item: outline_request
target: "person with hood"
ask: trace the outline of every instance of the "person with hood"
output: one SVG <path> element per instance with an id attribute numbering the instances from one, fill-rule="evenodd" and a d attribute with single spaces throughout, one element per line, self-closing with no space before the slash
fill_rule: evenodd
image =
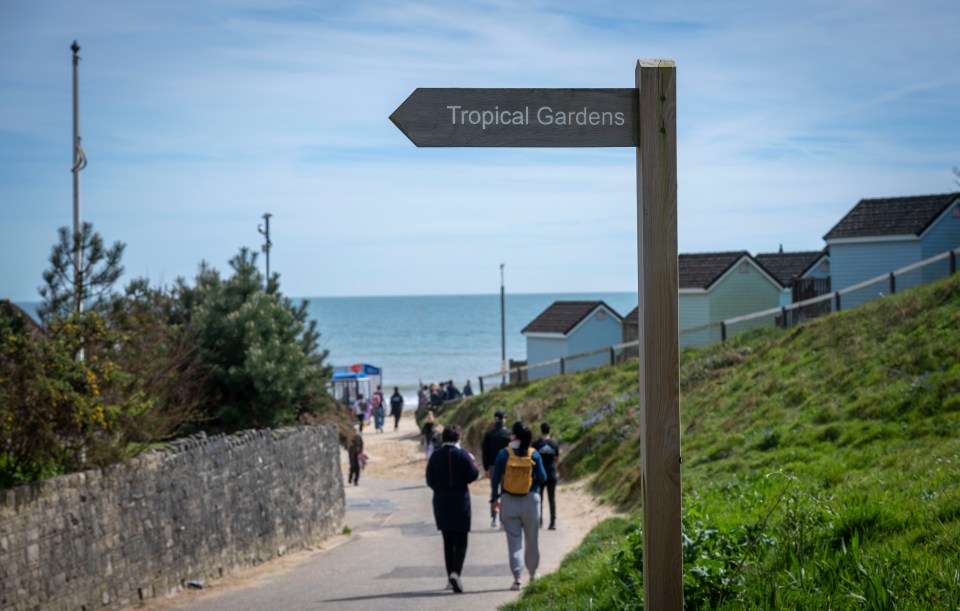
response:
<path id="1" fill-rule="evenodd" d="M 445 566 L 449 583 L 455 593 L 463 592 L 462 574 L 471 526 L 471 503 L 468 484 L 478 479 L 479 471 L 474 457 L 459 445 L 461 431 L 458 425 L 444 426 L 442 434 L 442 445 L 433 452 L 428 461 L 426 472 L 426 483 L 433 491 L 433 511 L 436 524 L 441 533 L 443 540 Z"/>

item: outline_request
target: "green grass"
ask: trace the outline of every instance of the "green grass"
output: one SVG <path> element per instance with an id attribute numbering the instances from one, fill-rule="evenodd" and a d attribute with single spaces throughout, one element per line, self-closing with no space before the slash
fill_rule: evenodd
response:
<path id="1" fill-rule="evenodd" d="M 919 609 L 960 607 L 960 275 L 788 330 L 753 330 L 720 345 L 686 350 L 681 355 L 681 421 L 685 607 L 691 609 Z M 476 449 L 495 409 L 503 409 L 533 424 L 549 419 L 564 447 L 561 476 L 570 479 L 592 474 L 593 492 L 605 502 L 636 513 L 640 497 L 637 374 L 635 362 L 488 392 L 442 414 L 442 419 L 464 425 L 466 443 Z M 558 571 L 527 591 L 511 608 L 642 608 L 642 541 L 637 514 L 600 525 Z"/>

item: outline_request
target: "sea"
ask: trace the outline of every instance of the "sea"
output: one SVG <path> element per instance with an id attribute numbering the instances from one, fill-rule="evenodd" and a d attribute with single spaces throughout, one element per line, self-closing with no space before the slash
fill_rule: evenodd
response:
<path id="1" fill-rule="evenodd" d="M 499 372 L 501 364 L 501 318 L 500 297 L 499 293 L 484 295 L 376 296 L 370 297 L 308 297 L 308 316 L 317 322 L 320 348 L 329 351 L 326 362 L 332 365 L 370 364 L 381 368 L 383 389 L 389 396 L 394 386 L 399 387 L 408 407 L 416 405 L 416 391 L 419 385 L 452 380 L 459 389 L 469 378 L 476 393 L 479 389 L 478 376 Z M 526 342 L 521 330 L 556 300 L 602 300 L 623 317 L 638 305 L 636 292 L 508 294 L 504 296 L 506 360 L 526 360 Z M 19 303 L 27 312 L 35 312 L 38 303 Z M 298 303 L 304 298 L 293 298 Z"/>

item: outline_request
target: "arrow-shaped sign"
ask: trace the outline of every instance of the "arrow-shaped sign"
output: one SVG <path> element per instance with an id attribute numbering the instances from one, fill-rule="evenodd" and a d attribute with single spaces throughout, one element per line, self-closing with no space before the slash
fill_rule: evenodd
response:
<path id="1" fill-rule="evenodd" d="M 505 89 L 417 88 L 389 118 L 417 147 L 638 147 L 639 97 L 637 89 Z"/>

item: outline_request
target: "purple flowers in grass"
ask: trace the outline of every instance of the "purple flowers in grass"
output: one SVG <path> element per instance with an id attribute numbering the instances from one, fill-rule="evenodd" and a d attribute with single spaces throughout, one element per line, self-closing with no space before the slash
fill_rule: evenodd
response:
<path id="1" fill-rule="evenodd" d="M 626 401 L 635 396 L 639 395 L 639 391 L 634 391 L 625 393 L 600 407 L 599 409 L 589 413 L 583 422 L 583 427 L 587 428 L 606 418 L 610 414 L 614 412 L 618 405 Z"/>

